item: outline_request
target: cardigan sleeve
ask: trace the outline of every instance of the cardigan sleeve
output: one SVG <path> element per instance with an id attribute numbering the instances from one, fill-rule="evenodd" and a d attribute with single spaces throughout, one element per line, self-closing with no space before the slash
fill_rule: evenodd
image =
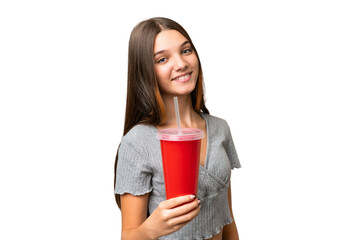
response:
<path id="1" fill-rule="evenodd" d="M 116 176 L 115 193 L 122 195 L 126 193 L 129 193 L 135 196 L 142 195 L 152 191 L 152 183 L 151 185 L 152 174 L 151 167 L 149 166 L 147 154 L 145 150 L 141 146 L 141 142 L 137 141 L 136 143 L 125 137 L 122 139 L 118 154 L 118 160 L 116 170 Z"/>

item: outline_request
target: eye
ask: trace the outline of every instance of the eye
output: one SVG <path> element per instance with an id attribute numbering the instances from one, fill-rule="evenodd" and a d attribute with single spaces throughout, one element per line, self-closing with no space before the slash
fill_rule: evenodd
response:
<path id="1" fill-rule="evenodd" d="M 166 57 L 165 59 L 164 57 L 159 59 L 155 62 L 158 63 L 164 63 L 166 61 Z"/>
<path id="2" fill-rule="evenodd" d="M 190 48 L 186 48 L 188 49 L 184 49 L 182 52 L 182 54 L 187 54 L 192 53 L 192 49 Z"/>

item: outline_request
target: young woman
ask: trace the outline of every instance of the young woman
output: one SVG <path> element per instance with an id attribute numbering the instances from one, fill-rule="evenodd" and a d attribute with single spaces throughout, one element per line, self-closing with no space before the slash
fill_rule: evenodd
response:
<path id="1" fill-rule="evenodd" d="M 238 239 L 238 233 L 232 212 L 230 178 L 232 168 L 241 168 L 236 152 L 229 128 L 225 120 L 210 115 L 204 101 L 202 70 L 198 54 L 188 34 L 178 23 L 166 18 L 152 18 L 138 24 L 133 30 L 129 41 L 128 82 L 126 111 L 124 133 L 118 152 L 115 165 L 115 195 L 122 214 L 122 239 Z M 183 196 L 166 200 L 160 145 L 159 141 L 156 137 L 158 130 L 176 127 L 176 121 L 173 102 L 173 96 L 178 96 L 182 127 L 203 129 L 205 136 L 201 143 L 198 196 Z"/>

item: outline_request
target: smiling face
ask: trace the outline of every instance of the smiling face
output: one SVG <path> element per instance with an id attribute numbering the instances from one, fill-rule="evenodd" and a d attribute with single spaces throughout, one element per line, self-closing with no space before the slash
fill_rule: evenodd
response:
<path id="1" fill-rule="evenodd" d="M 175 30 L 164 30 L 157 35 L 155 39 L 154 49 L 155 71 L 160 90 L 163 96 L 169 95 L 170 96 L 190 94 L 194 89 L 199 75 L 199 62 L 197 56 L 190 43 L 182 34 Z"/>

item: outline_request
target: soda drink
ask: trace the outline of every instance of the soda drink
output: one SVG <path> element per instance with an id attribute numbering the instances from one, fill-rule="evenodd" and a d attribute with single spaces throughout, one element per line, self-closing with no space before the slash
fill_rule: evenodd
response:
<path id="1" fill-rule="evenodd" d="M 187 128 L 182 128 L 180 134 L 178 129 L 166 129 L 158 131 L 157 137 L 160 141 L 164 175 L 166 195 L 167 199 L 190 194 L 197 195 L 198 179 L 199 165 L 201 144 L 201 140 L 204 136 L 203 131 L 199 129 Z"/>

